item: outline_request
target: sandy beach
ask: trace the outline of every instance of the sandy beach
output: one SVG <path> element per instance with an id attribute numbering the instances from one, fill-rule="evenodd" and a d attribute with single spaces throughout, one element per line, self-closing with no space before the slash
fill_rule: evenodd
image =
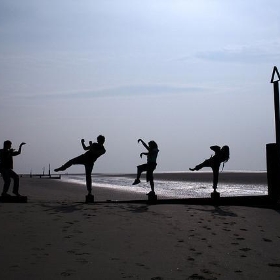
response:
<path id="1" fill-rule="evenodd" d="M 98 188 L 94 188 L 95 204 L 84 204 L 86 191 L 84 186 L 67 183 L 55 179 L 21 178 L 20 192 L 28 197 L 28 203 L 0 203 L 0 220 L 2 227 L 0 234 L 1 279 L 151 279 L 155 280 L 166 279 L 280 279 L 280 211 L 271 209 L 239 206 L 223 206 L 175 204 L 164 204 L 150 205 L 145 203 L 146 197 L 141 194 Z M 128 200 L 121 203 L 112 203 L 106 200 Z M 135 199 L 144 201 L 141 203 L 131 203 Z"/>

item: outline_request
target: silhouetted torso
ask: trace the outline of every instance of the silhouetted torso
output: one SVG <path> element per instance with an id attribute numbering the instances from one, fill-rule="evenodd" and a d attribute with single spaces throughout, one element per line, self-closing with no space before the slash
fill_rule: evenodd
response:
<path id="1" fill-rule="evenodd" d="M 94 162 L 102 155 L 106 152 L 104 146 L 98 143 L 93 143 L 90 147 L 89 151 L 88 151 L 84 154 L 88 162 Z"/>
<path id="2" fill-rule="evenodd" d="M 9 150 L 1 149 L 0 152 L 0 167 L 2 168 L 9 169 L 13 169 L 13 156 L 17 155 L 18 153 L 13 150 Z"/>

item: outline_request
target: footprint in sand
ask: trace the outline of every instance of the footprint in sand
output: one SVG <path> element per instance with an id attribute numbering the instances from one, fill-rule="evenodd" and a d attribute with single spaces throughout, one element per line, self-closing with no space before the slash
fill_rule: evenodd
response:
<path id="1" fill-rule="evenodd" d="M 272 240 L 265 238 L 263 238 L 263 241 L 268 242 L 272 242 Z"/>
<path id="2" fill-rule="evenodd" d="M 191 280 L 205 280 L 207 279 L 203 276 L 196 274 L 191 275 L 188 279 Z"/>
<path id="3" fill-rule="evenodd" d="M 83 231 L 79 230 L 75 230 L 72 232 L 76 233 L 80 234 L 78 233 L 83 233 Z"/>
<path id="4" fill-rule="evenodd" d="M 209 271 L 211 270 L 205 269 L 201 269 L 201 271 L 202 273 L 207 274 L 207 278 L 204 279 L 211 280 L 217 280 L 218 278 L 214 276 L 218 276 L 222 275 L 218 273 L 219 274 Z"/>
<path id="5" fill-rule="evenodd" d="M 71 269 L 67 270 L 61 273 L 60 275 L 65 277 L 70 276 L 74 273 L 76 272 L 73 270 L 69 270 Z"/>
<path id="6" fill-rule="evenodd" d="M 259 225 L 258 228 L 260 228 L 260 232 L 264 232 L 264 231 L 261 225 Z"/>
<path id="7" fill-rule="evenodd" d="M 83 242 L 77 242 L 75 243 L 83 247 L 89 245 Z"/>
<path id="8" fill-rule="evenodd" d="M 75 254 L 77 252 L 74 250 L 70 250 L 66 252 L 69 254 Z"/>
<path id="9" fill-rule="evenodd" d="M 278 263 L 269 263 L 268 266 L 279 268 L 280 268 L 280 264 Z"/>
<path id="10" fill-rule="evenodd" d="M 82 264 L 87 264 L 88 262 L 86 259 L 82 258 L 78 258 L 76 261 Z"/>
<path id="11" fill-rule="evenodd" d="M 203 226 L 204 229 L 209 230 L 213 230 L 211 228 L 207 226 Z"/>
<path id="12" fill-rule="evenodd" d="M 239 237 L 235 239 L 242 241 L 240 240 L 245 240 L 245 238 Z"/>
<path id="13" fill-rule="evenodd" d="M 243 248 L 239 249 L 240 251 L 247 252 L 251 250 L 250 248 Z"/>

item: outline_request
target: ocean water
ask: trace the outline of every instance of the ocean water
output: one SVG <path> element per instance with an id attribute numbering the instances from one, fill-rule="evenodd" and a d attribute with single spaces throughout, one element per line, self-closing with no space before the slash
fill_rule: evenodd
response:
<path id="1" fill-rule="evenodd" d="M 168 180 L 155 180 L 155 191 L 158 196 L 172 198 L 188 198 L 209 197 L 213 190 L 211 182 L 186 181 Z M 149 184 L 145 182 L 144 177 L 139 185 L 132 186 L 134 179 L 129 177 L 114 175 L 115 176 L 97 175 L 92 175 L 93 186 L 108 188 L 139 193 L 147 193 L 151 190 Z M 267 185 L 263 183 L 252 183 L 254 184 L 230 182 L 231 183 L 218 183 L 218 190 L 222 197 L 235 196 L 267 195 Z M 61 180 L 85 185 L 85 175 L 63 175 Z"/>

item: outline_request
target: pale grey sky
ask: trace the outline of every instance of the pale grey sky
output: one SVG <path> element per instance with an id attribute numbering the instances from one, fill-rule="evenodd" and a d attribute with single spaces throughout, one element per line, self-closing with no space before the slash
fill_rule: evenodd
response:
<path id="1" fill-rule="evenodd" d="M 215 144 L 221 145 L 228 144 L 231 149 L 231 157 L 225 170 L 266 170 L 265 144 L 275 142 L 273 95 L 273 87 L 270 80 L 274 64 L 280 68 L 280 0 L 223 1 L 219 0 L 138 0 L 131 1 L 117 0 L 28 0 L 22 1 L 0 0 L 0 83 L 0 143 L 9 138 L 16 148 L 23 140 L 28 144 L 23 147 L 23 153 L 15 159 L 15 170 L 22 173 L 39 172 L 50 163 L 53 169 L 73 157 L 83 153 L 79 139 L 94 140 L 100 134 L 105 135 L 107 152 L 95 165 L 95 172 L 135 172 L 136 165 L 145 162 L 138 156 L 143 149 L 137 142 L 138 137 L 148 141 L 154 139 L 159 145 L 158 171 L 183 171 L 212 155 L 209 146 Z M 83 167 L 72 167 L 68 172 L 83 172 Z"/>

